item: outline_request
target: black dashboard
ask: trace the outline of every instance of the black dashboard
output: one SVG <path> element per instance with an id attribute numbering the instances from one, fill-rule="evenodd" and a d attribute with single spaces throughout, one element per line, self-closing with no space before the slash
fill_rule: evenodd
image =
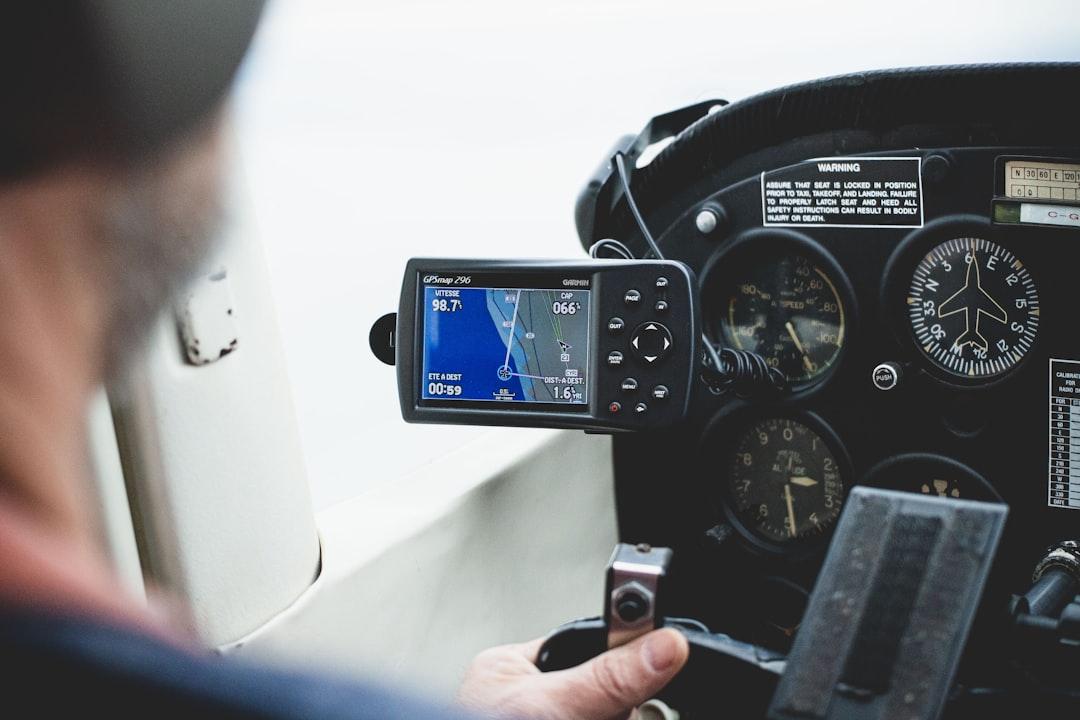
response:
<path id="1" fill-rule="evenodd" d="M 668 597 L 670 613 L 698 618 L 715 630 L 782 651 L 790 646 L 843 504 L 853 486 L 866 484 L 916 493 L 1008 503 L 1010 518 L 958 678 L 989 683 L 1005 671 L 998 639 L 1011 594 L 1025 591 L 1047 546 L 1080 533 L 1080 333 L 1076 332 L 1080 267 L 1080 144 L 1074 108 L 1061 99 L 1080 85 L 1078 65 L 1029 65 L 894 71 L 863 74 L 789 87 L 726 106 L 716 103 L 660 118 L 640 136 L 622 141 L 631 159 L 661 133 L 675 134 L 676 141 L 634 174 L 633 190 L 666 258 L 687 264 L 699 277 L 702 322 L 711 341 L 757 353 L 788 378 L 791 392 L 770 399 L 717 396 L 699 382 L 691 395 L 687 420 L 669 429 L 614 437 L 620 539 L 672 547 L 676 558 Z M 615 236 L 645 255 L 646 247 L 611 176 L 601 171 L 578 198 L 577 225 L 584 246 Z M 627 323 L 635 322 L 635 307 L 622 310 Z"/>

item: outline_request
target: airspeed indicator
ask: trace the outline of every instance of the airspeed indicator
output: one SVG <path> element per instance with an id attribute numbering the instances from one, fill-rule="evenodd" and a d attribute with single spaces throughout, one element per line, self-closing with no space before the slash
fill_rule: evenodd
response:
<path id="1" fill-rule="evenodd" d="M 1018 258 L 1001 246 L 981 238 L 962 237 L 952 239 L 933 248 L 917 265 L 908 291 L 907 302 L 911 329 L 920 350 L 934 366 L 952 375 L 970 379 L 985 379 L 1002 375 L 1017 365 L 1032 347 L 1039 324 L 1039 303 L 1035 284 L 1028 270 Z"/>

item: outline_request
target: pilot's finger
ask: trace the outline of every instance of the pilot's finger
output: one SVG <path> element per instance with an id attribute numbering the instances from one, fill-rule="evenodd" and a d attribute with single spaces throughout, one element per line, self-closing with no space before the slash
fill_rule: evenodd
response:
<path id="1" fill-rule="evenodd" d="M 626 717 L 632 708 L 653 697 L 674 677 L 687 661 L 690 648 L 685 637 L 675 630 L 665 629 L 650 633 L 626 645 L 609 651 L 577 667 L 546 675 L 547 679 L 553 683 L 552 692 L 558 695 L 554 703 L 565 711 L 565 716 L 585 720 L 603 720 Z"/>
<path id="2" fill-rule="evenodd" d="M 512 646 L 514 650 L 520 654 L 531 663 L 535 665 L 541 648 L 548 637 L 541 637 L 529 641 Z"/>

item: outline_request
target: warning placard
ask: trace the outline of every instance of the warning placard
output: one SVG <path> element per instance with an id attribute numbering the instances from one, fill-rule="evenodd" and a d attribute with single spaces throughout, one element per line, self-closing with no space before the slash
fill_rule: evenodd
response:
<path id="1" fill-rule="evenodd" d="M 806 161 L 792 166 L 761 173 L 762 221 L 765 226 L 877 227 L 921 227 L 923 223 L 921 172 L 921 157 L 852 158 L 824 158 Z"/>

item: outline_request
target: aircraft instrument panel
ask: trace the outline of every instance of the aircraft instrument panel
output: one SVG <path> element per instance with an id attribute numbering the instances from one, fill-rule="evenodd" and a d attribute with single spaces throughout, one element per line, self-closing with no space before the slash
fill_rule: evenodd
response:
<path id="1" fill-rule="evenodd" d="M 881 72 L 794 86 L 724 106 L 703 104 L 675 134 L 678 139 L 634 175 L 633 192 L 642 216 L 665 257 L 685 263 L 699 278 L 702 327 L 714 344 L 754 353 L 788 380 L 788 391 L 768 398 L 696 389 L 685 422 L 661 434 L 614 438 L 620 538 L 674 549 L 679 561 L 672 613 L 701 619 L 713 629 L 785 651 L 789 646 L 851 488 L 864 485 L 942 497 L 1007 503 L 1011 511 L 1000 552 L 983 603 L 1002 612 L 1010 596 L 1030 586 L 1033 567 L 1049 545 L 1080 536 L 1080 160 L 1080 135 L 1059 116 L 1050 88 L 1077 73 L 1072 66 Z M 649 251 L 617 182 L 601 172 L 583 190 L 576 209 L 583 247 L 608 237 L 624 239 L 639 256 Z M 960 675 L 986 682 L 998 652 L 990 639 L 1008 632 L 991 609 L 980 615 Z M 652 140 L 675 113 L 656 118 L 631 149 Z"/>

